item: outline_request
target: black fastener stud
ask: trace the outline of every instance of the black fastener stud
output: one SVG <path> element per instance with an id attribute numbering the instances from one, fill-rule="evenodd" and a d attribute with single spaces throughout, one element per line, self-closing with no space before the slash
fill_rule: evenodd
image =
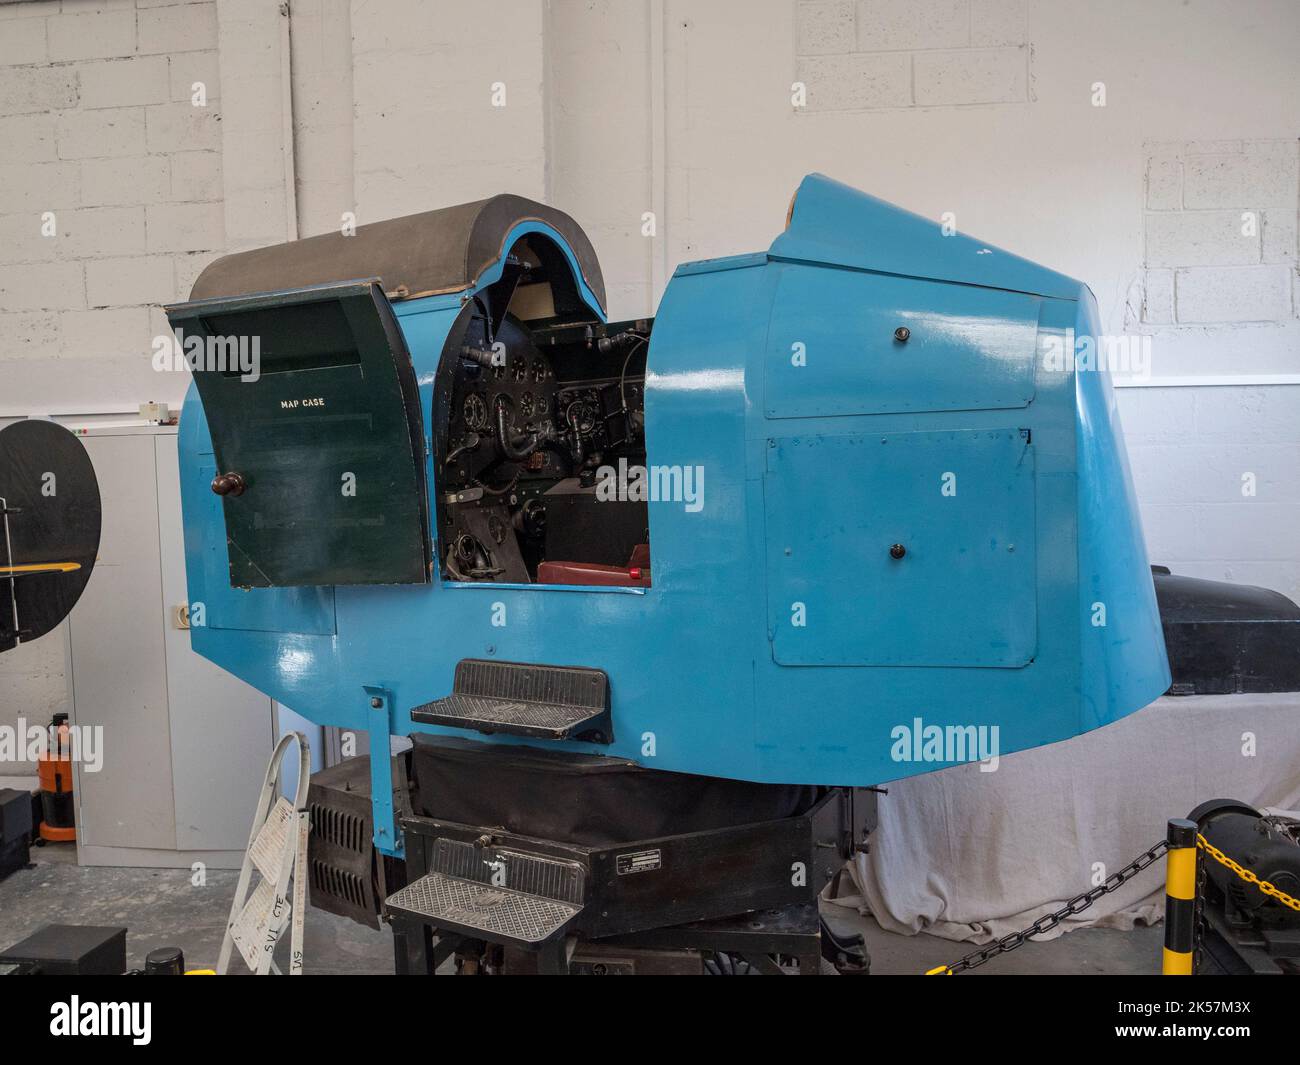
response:
<path id="1" fill-rule="evenodd" d="M 894 559 L 902 559 L 906 554 L 906 547 L 900 543 L 894 543 L 889 550 L 890 556 Z"/>
<path id="2" fill-rule="evenodd" d="M 895 340 L 901 343 L 907 341 L 910 337 L 910 328 L 903 326 L 901 326 L 896 328 L 893 335 Z"/>

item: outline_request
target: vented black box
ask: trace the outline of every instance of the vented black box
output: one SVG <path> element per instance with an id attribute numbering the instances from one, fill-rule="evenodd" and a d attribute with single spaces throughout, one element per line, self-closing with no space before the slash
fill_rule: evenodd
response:
<path id="1" fill-rule="evenodd" d="M 29 860 L 29 841 L 33 826 L 31 793 L 8 788 L 0 788 L 0 879 L 26 866 Z"/>
<path id="2" fill-rule="evenodd" d="M 0 965 L 28 963 L 34 965 L 37 975 L 121 975 L 126 969 L 126 928 L 76 925 L 51 924 L 42 928 L 21 942 L 0 953 Z"/>

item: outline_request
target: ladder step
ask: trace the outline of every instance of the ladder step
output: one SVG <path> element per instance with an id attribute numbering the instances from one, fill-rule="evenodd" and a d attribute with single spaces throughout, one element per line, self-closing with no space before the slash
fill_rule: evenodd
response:
<path id="1" fill-rule="evenodd" d="M 415 707 L 411 712 L 412 721 L 463 729 L 558 740 L 579 739 L 608 744 L 614 740 L 610 721 L 608 676 L 599 669 L 466 659 L 457 664 L 452 695 Z"/>
<path id="2" fill-rule="evenodd" d="M 431 871 L 392 895 L 385 903 L 388 909 L 444 929 L 472 935 L 481 935 L 495 942 L 509 942 L 525 947 L 537 947 L 561 932 L 582 911 L 580 905 Z"/>

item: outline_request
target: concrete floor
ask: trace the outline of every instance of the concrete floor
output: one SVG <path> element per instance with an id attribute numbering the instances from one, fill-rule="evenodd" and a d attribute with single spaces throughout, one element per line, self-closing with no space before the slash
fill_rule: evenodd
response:
<path id="1" fill-rule="evenodd" d="M 0 948 L 7 947 L 49 923 L 90 924 L 127 927 L 127 967 L 142 967 L 146 954 L 160 946 L 175 946 L 183 950 L 187 968 L 215 968 L 239 872 L 210 869 L 203 887 L 192 886 L 190 871 L 76 866 L 75 844 L 49 844 L 32 849 L 33 868 L 17 872 L 0 882 Z M 370 929 L 309 906 L 304 929 L 306 970 L 310 973 L 390 974 L 394 969 L 390 932 Z M 242 961 L 231 966 L 243 972 Z"/>
<path id="2" fill-rule="evenodd" d="M 0 948 L 7 947 L 49 923 L 126 925 L 128 967 L 140 967 L 147 952 L 164 945 L 182 948 L 188 968 L 214 967 L 238 873 L 231 871 L 209 871 L 205 887 L 191 886 L 189 871 L 79 867 L 75 863 L 75 844 L 51 844 L 31 851 L 35 865 L 0 882 Z M 1158 972 L 1163 929 L 1155 926 L 1127 932 L 1083 929 L 1042 944 L 1033 942 L 976 970 L 980 974 L 1145 974 Z M 310 907 L 305 924 L 305 953 L 307 973 L 387 974 L 392 972 L 391 934 L 385 929 L 373 930 Z M 837 929 L 863 931 L 875 974 L 917 974 L 966 954 L 973 947 L 925 935 L 906 937 L 886 932 L 873 921 L 838 907 L 828 907 L 828 918 Z"/>

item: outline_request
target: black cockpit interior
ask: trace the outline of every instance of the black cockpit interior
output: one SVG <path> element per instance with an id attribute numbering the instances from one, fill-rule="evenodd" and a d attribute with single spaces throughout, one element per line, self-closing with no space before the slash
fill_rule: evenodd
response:
<path id="1" fill-rule="evenodd" d="M 534 233 L 512 246 L 500 279 L 468 298 L 444 348 L 434 392 L 434 475 L 441 574 L 445 580 L 630 587 L 650 585 L 648 506 L 618 473 L 645 464 L 644 388 L 651 319 L 603 324 L 580 297 L 568 262 L 550 238 Z"/>

